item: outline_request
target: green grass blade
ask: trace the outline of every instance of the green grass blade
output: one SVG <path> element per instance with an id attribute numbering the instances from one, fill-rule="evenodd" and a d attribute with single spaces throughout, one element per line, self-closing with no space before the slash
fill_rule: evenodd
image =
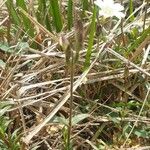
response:
<path id="1" fill-rule="evenodd" d="M 51 31 L 51 23 L 48 11 L 49 8 L 47 8 L 46 0 L 38 0 L 38 9 L 36 15 L 38 22 L 39 22 L 43 25 L 47 27 L 46 28 L 50 31 Z"/>
<path id="2" fill-rule="evenodd" d="M 133 13 L 133 0 L 131 0 L 129 1 L 129 11 L 130 11 L 130 15 L 132 16 L 130 17 L 130 21 L 133 21 L 134 20 L 134 15 L 132 13 Z M 131 14 L 132 14 L 132 15 Z"/>
<path id="3" fill-rule="evenodd" d="M 50 3 L 52 15 L 54 24 L 55 27 L 57 32 L 60 32 L 63 26 L 62 20 L 61 16 L 60 11 L 58 0 L 50 0 Z"/>
<path id="4" fill-rule="evenodd" d="M 94 42 L 95 28 L 95 26 L 96 22 L 95 24 L 96 14 L 96 7 L 94 7 L 93 12 L 92 20 L 90 28 L 90 32 L 89 36 L 88 47 L 86 55 L 86 59 L 84 65 L 84 69 L 86 69 L 90 64 L 91 55 L 92 51 L 93 42 Z"/>
<path id="5" fill-rule="evenodd" d="M 11 19 L 13 23 L 17 24 L 15 25 L 20 25 L 20 19 L 16 11 L 12 0 L 7 0 L 6 5 Z"/>
<path id="6" fill-rule="evenodd" d="M 82 16 L 81 14 L 82 20 L 85 16 L 86 18 L 86 9 L 87 11 L 89 7 L 89 3 L 88 0 L 82 0 Z"/>
<path id="7" fill-rule="evenodd" d="M 29 19 L 23 14 L 21 14 L 22 16 L 21 17 L 23 21 L 24 28 L 28 34 L 32 37 L 34 37 L 34 28 L 31 23 Z M 19 7 L 26 11 L 27 11 L 27 9 L 26 4 L 24 0 L 17 0 L 16 3 L 17 7 Z"/>
<path id="8" fill-rule="evenodd" d="M 42 24 L 44 24 L 45 20 L 45 16 L 47 12 L 46 4 L 46 0 L 38 0 L 38 7 L 36 15 L 38 21 Z"/>
<path id="9" fill-rule="evenodd" d="M 27 11 L 27 8 L 24 0 L 17 0 L 16 3 L 16 5 L 20 7 L 26 11 Z"/>
<path id="10" fill-rule="evenodd" d="M 54 41 L 58 42 L 58 39 L 54 36 L 56 35 L 54 35 L 50 32 L 44 27 L 42 26 L 44 25 L 42 25 L 34 18 L 21 8 L 19 8 L 20 12 L 26 16 L 33 24 L 38 26 L 42 32 L 43 32 L 49 35 Z"/>
<path id="11" fill-rule="evenodd" d="M 52 30 L 50 21 L 49 17 L 50 18 L 48 14 L 46 15 L 45 24 L 47 29 L 51 32 L 52 32 Z"/>
<path id="12" fill-rule="evenodd" d="M 71 30 L 71 28 L 73 25 L 73 1 L 72 0 L 68 0 L 68 8 L 67 17 L 68 21 L 67 19 L 68 23 L 68 29 Z"/>

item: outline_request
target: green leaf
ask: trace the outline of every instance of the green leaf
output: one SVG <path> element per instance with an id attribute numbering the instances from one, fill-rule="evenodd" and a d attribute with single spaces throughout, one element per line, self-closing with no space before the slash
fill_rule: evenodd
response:
<path id="1" fill-rule="evenodd" d="M 51 28 L 51 22 L 49 14 L 50 15 L 48 12 L 49 12 L 49 8 L 47 8 L 47 0 L 38 0 L 38 9 L 36 15 L 38 22 L 41 22 L 39 23 L 43 25 L 47 27 L 46 28 L 50 31 L 52 31 Z"/>
<path id="2" fill-rule="evenodd" d="M 10 107 L 11 106 L 7 106 L 2 109 L 0 109 L 0 117 L 3 116 Z"/>
<path id="3" fill-rule="evenodd" d="M 16 5 L 20 7 L 26 11 L 27 11 L 27 8 L 24 0 L 17 0 L 16 3 Z"/>
<path id="4" fill-rule="evenodd" d="M 68 126 L 68 122 L 66 118 L 62 117 L 57 117 L 52 121 L 54 122 L 58 122 L 64 125 Z"/>
<path id="5" fill-rule="evenodd" d="M 134 15 L 132 13 L 133 13 L 133 0 L 130 0 L 130 2 L 129 2 L 129 10 L 130 10 L 130 15 L 132 16 L 130 17 L 130 21 L 133 21 L 134 20 Z M 131 14 L 132 14 L 132 15 Z"/>
<path id="6" fill-rule="evenodd" d="M 10 48 L 9 48 L 8 44 L 6 44 L 0 43 L 0 49 L 5 52 L 8 52 Z"/>
<path id="7" fill-rule="evenodd" d="M 68 21 L 67 19 L 68 23 L 68 28 L 70 31 L 73 24 L 73 1 L 72 0 L 68 0 L 68 6 L 67 17 Z"/>
<path id="8" fill-rule="evenodd" d="M 72 125 L 76 125 L 77 124 L 81 121 L 90 116 L 88 115 L 90 114 L 80 114 L 78 115 L 77 115 L 73 117 L 72 118 Z M 67 119 L 63 117 L 57 117 L 52 121 L 54 122 L 58 122 L 64 125 L 68 126 L 69 122 L 69 119 Z"/>
<path id="9" fill-rule="evenodd" d="M 51 8 L 52 15 L 54 24 L 55 27 L 57 32 L 60 32 L 62 28 L 63 24 L 62 25 L 62 20 L 59 6 L 58 0 L 50 0 Z"/>
<path id="10" fill-rule="evenodd" d="M 29 48 L 29 44 L 26 42 L 21 42 L 18 44 L 18 48 L 21 49 L 25 49 Z"/>
<path id="11" fill-rule="evenodd" d="M 6 130 L 7 130 L 8 126 L 11 122 L 12 121 L 7 118 L 9 117 L 4 116 L 0 116 L 0 132 L 5 134 Z"/>
<path id="12" fill-rule="evenodd" d="M 150 34 L 150 25 L 148 28 L 143 31 L 145 32 L 142 32 L 141 36 L 135 40 L 133 44 L 130 46 L 129 45 L 128 51 L 131 52 L 141 44 L 139 43 L 142 43 L 146 37 L 148 37 Z"/>
<path id="13" fill-rule="evenodd" d="M 95 28 L 95 24 L 96 14 L 97 10 L 96 7 L 94 7 L 93 12 L 92 20 L 90 28 L 90 32 L 88 44 L 88 47 L 86 55 L 86 59 L 84 65 L 84 69 L 87 69 L 89 67 L 90 63 L 91 56 L 93 43 L 94 42 Z"/>
<path id="14" fill-rule="evenodd" d="M 7 8 L 9 13 L 9 15 L 12 20 L 16 25 L 20 26 L 20 24 L 21 22 L 17 12 L 16 11 L 12 0 L 7 0 L 6 3 Z"/>
<path id="15" fill-rule="evenodd" d="M 6 63 L 4 61 L 0 59 L 0 68 L 5 69 Z"/>
<path id="16" fill-rule="evenodd" d="M 90 6 L 88 4 L 88 0 L 82 0 L 83 11 L 88 10 L 88 6 Z"/>
<path id="17" fill-rule="evenodd" d="M 28 34 L 32 37 L 34 37 L 34 28 L 32 24 L 28 18 L 23 14 L 21 14 L 21 17 L 23 21 L 24 28 Z M 17 7 L 19 7 L 26 11 L 27 13 L 27 9 L 26 4 L 24 0 L 17 0 L 16 3 Z"/>
<path id="18" fill-rule="evenodd" d="M 0 139 L 3 139 L 5 136 L 5 131 L 1 125 L 0 127 Z M 1 118 L 0 120 L 1 122 Z"/>
<path id="19" fill-rule="evenodd" d="M 1 109 L 9 105 L 11 108 L 11 105 L 12 103 L 8 101 L 1 101 L 0 105 L 0 109 Z"/>
<path id="20" fill-rule="evenodd" d="M 120 122 L 120 121 L 117 117 L 119 116 L 117 115 L 119 114 L 115 113 L 112 112 L 111 114 L 107 114 L 107 115 L 112 122 L 119 124 Z"/>
<path id="21" fill-rule="evenodd" d="M 86 12 L 84 11 L 88 10 L 89 6 L 90 6 L 88 0 L 82 0 L 82 19 L 85 15 L 86 17 Z"/>
<path id="22" fill-rule="evenodd" d="M 73 126 L 77 124 L 81 121 L 84 120 L 84 119 L 89 117 L 91 115 L 87 114 L 81 114 L 74 116 L 72 119 L 72 124 Z"/>
<path id="23" fill-rule="evenodd" d="M 143 130 L 138 130 L 140 131 L 136 131 L 133 133 L 139 137 L 146 138 L 148 138 L 148 136 L 147 131 Z"/>

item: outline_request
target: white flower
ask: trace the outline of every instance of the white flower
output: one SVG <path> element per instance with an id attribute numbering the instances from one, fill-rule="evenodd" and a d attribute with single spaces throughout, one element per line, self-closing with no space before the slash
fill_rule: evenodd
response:
<path id="1" fill-rule="evenodd" d="M 125 17 L 125 14 L 122 12 L 120 12 L 124 10 L 124 8 L 121 4 L 117 3 L 113 3 L 115 2 L 112 0 L 96 0 L 94 3 L 100 8 L 99 13 L 100 16 L 104 16 L 104 18 L 112 17 L 115 16 L 120 19 Z"/>

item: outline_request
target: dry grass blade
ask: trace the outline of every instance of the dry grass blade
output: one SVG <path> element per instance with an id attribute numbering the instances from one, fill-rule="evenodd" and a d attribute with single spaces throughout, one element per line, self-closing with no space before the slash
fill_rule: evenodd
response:
<path id="1" fill-rule="evenodd" d="M 0 8 L 5 4 L 7 0 L 2 1 L 4 2 L 0 2 Z"/>
<path id="2" fill-rule="evenodd" d="M 63 96 L 56 105 L 51 112 L 45 119 L 44 121 L 37 126 L 36 126 L 34 130 L 30 132 L 27 136 L 23 138 L 23 140 L 25 144 L 29 144 L 30 141 L 33 137 L 34 136 L 49 122 L 47 121 L 51 121 L 50 120 L 66 102 L 70 96 L 70 88 Z M 101 53 L 104 48 L 104 46 L 107 44 L 105 43 L 104 43 L 99 51 L 98 55 L 97 56 L 93 62 L 88 69 L 86 69 L 83 73 L 75 82 L 73 88 L 73 92 L 81 85 L 84 79 L 87 75 L 90 70 L 91 69 L 98 58 L 99 54 Z"/>
<path id="3" fill-rule="evenodd" d="M 118 0 L 111 0 L 120 7 L 122 16 L 125 14 L 125 18 L 120 18 L 115 12 L 108 17 L 100 13 L 105 9 L 98 6 L 95 1 L 89 0 L 76 1 L 70 0 L 54 0 L 50 1 L 44 0 L 37 0 L 33 1 L 25 0 L 0 0 L 0 99 L 0 149 L 42 149 L 46 150 L 51 149 L 63 149 L 67 150 L 74 149 L 84 149 L 91 150 L 106 149 L 110 150 L 121 149 L 149 149 L 150 135 L 149 102 L 150 60 L 149 54 L 150 50 L 150 24 L 150 2 L 137 0 L 124 1 Z M 3 122 L 3 118 L 12 122 L 8 126 Z M 111 10 L 117 12 L 114 6 Z M 71 51 L 72 53 L 74 59 L 71 59 Z M 4 127 L 3 133 L 1 130 Z M 109 0 L 102 0 L 104 2 Z"/>
<path id="4" fill-rule="evenodd" d="M 150 77 L 150 74 L 140 67 L 138 67 L 138 66 L 127 59 L 119 54 L 113 50 L 109 48 L 108 47 L 107 51 L 114 55 L 127 64 L 132 66 L 139 70 L 141 72 Z"/>
<path id="5" fill-rule="evenodd" d="M 142 146 L 144 147 L 140 147 L 136 148 L 137 147 L 133 148 L 135 147 L 131 148 L 124 148 L 121 150 L 149 150 L 150 148 L 150 146 Z"/>
<path id="6" fill-rule="evenodd" d="M 5 17 L 0 23 L 0 26 L 4 24 L 9 18 L 9 16 Z"/>
<path id="7" fill-rule="evenodd" d="M 150 43 L 145 51 L 145 55 L 144 53 L 143 59 L 141 65 L 145 67 L 145 65 L 147 61 L 148 55 L 149 57 L 150 49 Z"/>
<path id="8" fill-rule="evenodd" d="M 142 102 L 142 99 L 139 98 L 133 94 L 132 93 L 131 91 L 125 89 L 125 87 L 121 86 L 118 84 L 112 82 L 112 84 L 118 88 L 122 91 L 126 93 L 131 96 L 133 96 L 131 97 L 137 100 L 137 101 Z"/>
<path id="9" fill-rule="evenodd" d="M 149 36 L 146 38 L 145 39 L 139 46 L 135 51 L 133 54 L 132 58 L 129 60 L 131 61 L 135 60 L 142 52 L 144 47 L 148 44 L 150 44 L 150 36 Z"/>

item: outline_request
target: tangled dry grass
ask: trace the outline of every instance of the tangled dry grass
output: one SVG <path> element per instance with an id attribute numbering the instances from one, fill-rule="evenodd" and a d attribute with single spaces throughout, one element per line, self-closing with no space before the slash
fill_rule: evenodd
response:
<path id="1" fill-rule="evenodd" d="M 123 145 L 122 150 L 124 147 L 145 146 L 150 142 L 149 138 L 139 138 L 125 129 L 129 124 L 129 130 L 133 127 L 146 126 L 150 126 L 149 111 L 149 92 L 150 88 L 146 88 L 149 82 L 150 76 L 150 64 L 149 60 L 150 40 L 150 36 L 147 36 L 132 52 L 120 51 L 116 51 L 117 43 L 124 44 L 122 40 L 121 31 L 119 27 L 119 21 L 107 35 L 107 40 L 102 42 L 95 36 L 90 67 L 83 71 L 83 67 L 87 48 L 88 46 L 87 42 L 88 32 L 90 25 L 88 21 L 84 23 L 83 31 L 85 31 L 83 48 L 80 52 L 80 56 L 79 60 L 75 65 L 74 80 L 73 89 L 74 93 L 73 106 L 73 116 L 77 116 L 80 122 L 72 126 L 72 132 L 71 137 L 73 140 L 73 145 L 74 149 L 97 149 L 102 149 L 117 149 Z M 10 130 L 20 129 L 22 137 L 22 148 L 27 149 L 31 149 L 37 146 L 41 149 L 63 149 L 65 141 L 66 125 L 62 120 L 69 117 L 70 109 L 69 99 L 70 97 L 70 67 L 66 69 L 65 54 L 60 45 L 59 41 L 62 36 L 69 41 L 69 47 L 73 47 L 74 37 L 76 33 L 75 27 L 69 32 L 52 37 L 49 31 L 39 24 L 32 18 L 28 17 L 31 21 L 41 32 L 35 39 L 26 39 L 26 33 L 23 33 L 22 39 L 17 39 L 22 32 L 21 28 L 18 28 L 18 35 L 11 35 L 11 42 L 10 51 L 6 52 L 0 51 L 0 57 L 6 65 L 0 67 L 0 92 L 1 101 L 5 101 L 12 106 L 8 111 L 9 116 L 13 121 L 9 128 Z M 144 14 L 144 10 L 142 15 L 138 15 L 133 23 L 127 24 L 125 20 L 123 26 L 126 46 L 130 45 L 127 33 L 137 24 L 142 31 L 143 24 L 139 22 Z M 4 23 L 9 23 L 9 17 L 1 19 L 1 26 L 8 26 Z M 39 50 L 30 47 L 33 41 L 37 43 Z M 146 18 L 146 28 L 149 28 L 149 17 Z M 145 115 L 140 116 L 143 110 L 142 106 L 144 106 Z M 130 102 L 134 102 L 132 106 Z M 129 136 L 124 133 L 127 132 Z"/>

